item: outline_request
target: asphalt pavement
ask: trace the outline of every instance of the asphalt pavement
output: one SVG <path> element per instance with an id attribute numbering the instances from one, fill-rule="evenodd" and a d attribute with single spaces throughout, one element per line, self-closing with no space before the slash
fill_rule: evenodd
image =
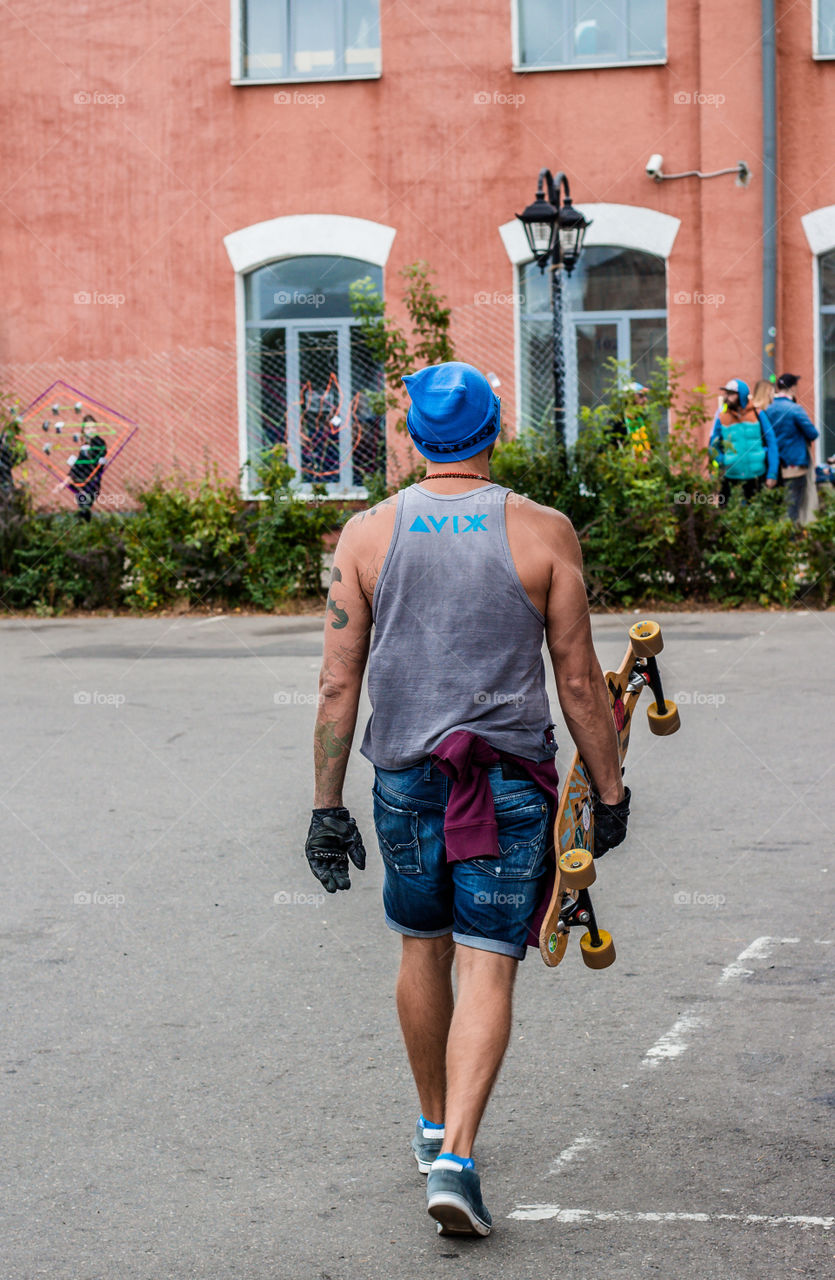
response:
<path id="1" fill-rule="evenodd" d="M 513 1040 L 478 1142 L 477 1161 L 496 1230 L 486 1242 L 437 1237 L 409 1148 L 417 1107 L 395 1016 L 393 990 L 399 944 L 381 919 L 381 869 L 371 822 L 371 766 L 355 753 L 345 796 L 365 835 L 370 864 L 349 893 L 326 899 L 302 857 L 311 801 L 310 752 L 322 619 L 231 616 L 0 621 L 3 711 L 2 757 L 3 1163 L 0 1275 L 11 1280 L 416 1280 L 431 1275 L 457 1280 L 629 1280 L 657 1274 L 677 1280 L 789 1280 L 833 1274 L 831 983 L 833 968 L 833 665 L 835 613 L 674 614 L 663 618 L 665 691 L 680 703 L 681 733 L 654 739 L 639 708 L 626 770 L 634 794 L 629 840 L 600 864 L 594 905 L 616 942 L 618 961 L 602 973 L 584 969 L 575 940 L 560 968 L 550 971 L 532 951 L 519 971 Z M 595 637 L 603 666 L 618 665 L 632 614 L 595 618 Z M 568 760 L 569 735 L 561 728 L 559 763 Z"/>

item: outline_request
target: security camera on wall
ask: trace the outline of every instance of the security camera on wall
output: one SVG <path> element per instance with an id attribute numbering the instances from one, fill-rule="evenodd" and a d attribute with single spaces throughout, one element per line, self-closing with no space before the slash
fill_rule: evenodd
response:
<path id="1" fill-rule="evenodd" d="M 657 181 L 661 181 L 661 177 L 663 158 L 661 154 L 656 153 L 651 155 L 647 163 L 646 168 L 647 175 Z"/>

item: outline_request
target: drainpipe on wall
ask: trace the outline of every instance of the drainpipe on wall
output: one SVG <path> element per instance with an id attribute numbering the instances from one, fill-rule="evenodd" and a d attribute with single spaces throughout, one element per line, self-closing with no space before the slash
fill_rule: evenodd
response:
<path id="1" fill-rule="evenodd" d="M 762 94 L 763 141 L 763 240 L 762 295 L 762 377 L 767 379 L 776 373 L 777 277 L 777 148 L 775 0 L 761 0 Z"/>

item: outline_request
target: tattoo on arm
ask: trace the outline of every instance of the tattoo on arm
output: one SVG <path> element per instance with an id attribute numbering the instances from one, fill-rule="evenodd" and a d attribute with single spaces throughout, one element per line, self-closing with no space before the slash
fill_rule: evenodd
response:
<path id="1" fill-rule="evenodd" d="M 335 615 L 331 625 L 333 629 L 341 629 L 345 627 L 349 620 L 347 610 L 337 604 L 333 596 L 334 588 L 334 584 L 342 582 L 342 574 L 339 568 L 334 566 L 332 572 L 332 580 L 327 602 L 327 611 L 331 612 Z"/>

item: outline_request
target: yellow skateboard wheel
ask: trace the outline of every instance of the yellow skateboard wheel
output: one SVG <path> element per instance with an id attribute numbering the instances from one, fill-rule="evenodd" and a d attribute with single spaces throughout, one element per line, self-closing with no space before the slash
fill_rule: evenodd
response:
<path id="1" fill-rule="evenodd" d="M 634 653 L 639 657 L 655 656 L 663 650 L 663 641 L 660 625 L 653 621 L 642 621 L 633 625 L 629 630 L 629 637 Z"/>
<path id="2" fill-rule="evenodd" d="M 564 887 L 579 890 L 589 886 L 596 880 L 596 870 L 592 856 L 588 850 L 576 848 L 567 851 L 559 857 L 559 868 L 561 875 L 561 882 Z"/>
<path id="3" fill-rule="evenodd" d="M 610 934 L 606 930 L 599 929 L 599 934 L 602 944 L 598 947 L 592 947 L 590 932 L 586 932 L 580 939 L 581 952 L 583 961 L 586 966 L 593 969 L 603 969 L 614 963 L 616 956 L 614 944 Z"/>
<path id="4" fill-rule="evenodd" d="M 650 731 L 657 736 L 664 736 L 674 733 L 680 728 L 680 718 L 676 704 L 666 699 L 664 703 L 664 714 L 658 712 L 656 703 L 652 702 L 647 708 L 647 714 Z"/>

